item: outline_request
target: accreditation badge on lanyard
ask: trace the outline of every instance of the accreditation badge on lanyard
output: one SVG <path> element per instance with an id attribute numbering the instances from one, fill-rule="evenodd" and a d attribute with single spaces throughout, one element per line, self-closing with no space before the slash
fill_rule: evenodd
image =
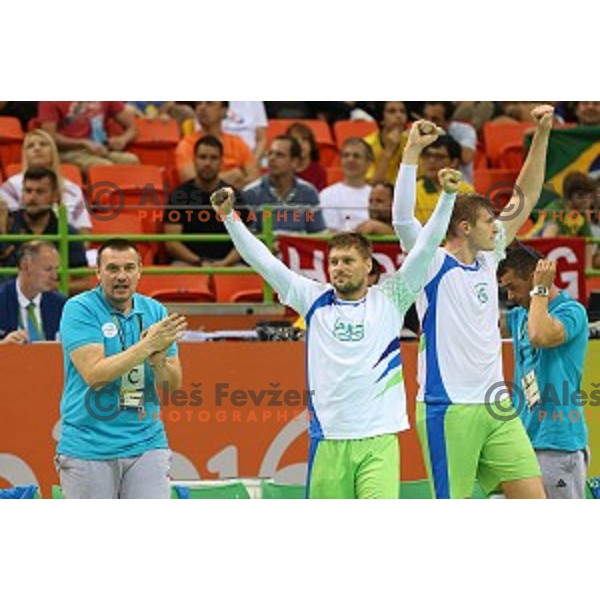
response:
<path id="1" fill-rule="evenodd" d="M 534 408 L 541 401 L 541 396 L 534 368 L 531 368 L 521 379 L 521 383 L 522 389 L 527 405 L 530 410 Z M 525 337 L 526 323 L 525 320 L 521 328 L 520 337 L 520 344 L 522 344 Z M 532 355 L 530 364 L 533 364 L 534 360 Z M 530 353 L 533 352 L 530 345 Z"/>
<path id="2" fill-rule="evenodd" d="M 135 366 L 126 373 L 122 375 L 121 380 L 119 394 L 119 410 L 130 409 L 144 410 L 144 404 L 145 376 L 144 363 Z M 118 330 L 123 352 L 126 350 L 125 337 L 119 321 L 116 317 L 112 316 Z M 142 324 L 141 315 L 137 314 L 140 332 L 140 338 L 142 331 Z"/>

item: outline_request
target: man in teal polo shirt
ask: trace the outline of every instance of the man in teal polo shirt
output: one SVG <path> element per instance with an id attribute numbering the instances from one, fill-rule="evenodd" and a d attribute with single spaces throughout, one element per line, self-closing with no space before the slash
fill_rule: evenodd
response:
<path id="1" fill-rule="evenodd" d="M 180 387 L 182 376 L 175 342 L 182 336 L 186 326 L 185 318 L 175 314 L 168 316 L 165 307 L 155 300 L 136 293 L 141 271 L 141 259 L 136 247 L 127 240 L 116 239 L 106 242 L 98 251 L 97 274 L 100 285 L 94 289 L 71 298 L 65 305 L 60 325 L 60 336 L 63 346 L 65 383 L 61 404 L 61 435 L 57 450 L 56 464 L 65 498 L 170 498 L 168 477 L 170 453 L 163 425 L 159 417 L 159 400 L 156 387 L 166 385 L 172 390 Z"/>
<path id="2" fill-rule="evenodd" d="M 585 486 L 588 456 L 587 451 L 588 435 L 583 407 L 585 400 L 581 393 L 581 381 L 589 334 L 587 314 L 584 307 L 554 285 L 556 266 L 554 262 L 546 260 L 530 247 L 522 245 L 507 254 L 507 258 L 500 264 L 498 273 L 501 285 L 507 290 L 509 300 L 519 305 L 507 314 L 502 325 L 504 337 L 511 336 L 513 340 L 515 363 L 513 400 L 531 440 L 540 465 L 547 497 L 551 499 L 580 499 L 585 497 Z"/>

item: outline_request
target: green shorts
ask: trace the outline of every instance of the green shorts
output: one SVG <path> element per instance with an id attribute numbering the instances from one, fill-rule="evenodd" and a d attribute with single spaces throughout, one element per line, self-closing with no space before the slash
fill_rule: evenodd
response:
<path id="1" fill-rule="evenodd" d="M 498 490 L 503 482 L 541 476 L 537 459 L 521 420 L 516 413 L 507 419 L 511 409 L 510 399 L 502 402 L 502 420 L 493 417 L 484 404 L 462 404 L 440 405 L 417 403 L 417 428 L 432 490 L 435 498 L 467 498 L 471 496 L 477 478 L 486 496 Z"/>
<path id="2" fill-rule="evenodd" d="M 369 438 L 354 440 L 311 440 L 309 459 L 309 466 L 307 486 L 308 497 L 312 499 L 348 499 L 361 498 L 397 499 L 399 491 L 400 467 L 400 454 L 398 438 L 395 433 Z"/>

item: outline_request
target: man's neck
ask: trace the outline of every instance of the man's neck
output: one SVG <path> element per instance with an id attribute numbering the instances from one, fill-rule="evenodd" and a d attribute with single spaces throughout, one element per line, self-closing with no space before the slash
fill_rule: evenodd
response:
<path id="1" fill-rule="evenodd" d="M 24 279 L 20 274 L 17 278 L 17 283 L 18 287 L 21 292 L 27 299 L 27 300 L 31 301 L 40 293 L 33 283 Z"/>
<path id="2" fill-rule="evenodd" d="M 362 176 L 356 176 L 354 177 L 344 177 L 343 183 L 349 187 L 356 188 L 363 188 L 366 184 L 366 179 Z"/>
<path id="3" fill-rule="evenodd" d="M 50 219 L 50 211 L 40 214 L 35 217 L 33 217 L 26 212 L 23 213 L 23 217 L 26 224 L 32 232 L 37 233 L 43 233 L 47 227 L 49 223 Z"/>
<path id="4" fill-rule="evenodd" d="M 293 174 L 288 174 L 276 177 L 269 175 L 269 182 L 272 187 L 276 190 L 278 195 L 282 197 L 286 195 L 293 189 L 294 185 L 295 178 Z"/>
<path id="5" fill-rule="evenodd" d="M 219 184 L 219 179 L 218 177 L 214 179 L 209 181 L 203 180 L 197 177 L 195 181 L 196 186 L 206 193 L 212 193 L 218 188 Z"/>
<path id="6" fill-rule="evenodd" d="M 221 140 L 222 135 L 221 122 L 210 125 L 200 124 L 201 130 L 204 135 L 208 135 L 216 137 Z"/>
<path id="7" fill-rule="evenodd" d="M 460 262 L 467 265 L 471 265 L 475 263 L 477 252 L 477 250 L 471 247 L 466 240 L 464 240 L 457 238 L 453 238 L 446 241 L 443 248 Z"/>

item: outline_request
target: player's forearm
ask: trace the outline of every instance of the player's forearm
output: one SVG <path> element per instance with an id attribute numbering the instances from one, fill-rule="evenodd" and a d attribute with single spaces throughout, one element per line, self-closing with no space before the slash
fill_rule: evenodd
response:
<path id="1" fill-rule="evenodd" d="M 407 282 L 413 291 L 419 290 L 422 286 L 430 263 L 436 251 L 445 237 L 456 199 L 456 194 L 449 194 L 443 191 L 431 217 L 418 236 L 415 246 L 410 252 L 404 262 L 402 269 Z"/>
<path id="2" fill-rule="evenodd" d="M 517 180 L 516 185 L 523 195 L 525 200 L 525 207 L 521 214 L 528 216 L 535 206 L 540 196 L 544 181 L 547 151 L 550 131 L 537 129 L 533 137 L 532 144 L 527 157 Z"/>
<path id="3" fill-rule="evenodd" d="M 236 248 L 242 258 L 264 278 L 273 287 L 281 291 L 285 290 L 290 283 L 291 271 L 280 261 L 274 257 L 264 244 L 255 237 L 247 228 L 235 211 L 232 211 L 227 217 L 224 222 L 226 228 L 229 233 Z"/>
<path id="4" fill-rule="evenodd" d="M 403 248 L 408 251 L 414 246 L 421 230 L 421 226 L 414 216 L 416 200 L 416 184 L 417 168 L 416 163 L 406 163 L 403 159 L 395 186 L 392 215 L 394 229 L 400 240 Z M 410 145 L 406 150 L 410 150 Z"/>

